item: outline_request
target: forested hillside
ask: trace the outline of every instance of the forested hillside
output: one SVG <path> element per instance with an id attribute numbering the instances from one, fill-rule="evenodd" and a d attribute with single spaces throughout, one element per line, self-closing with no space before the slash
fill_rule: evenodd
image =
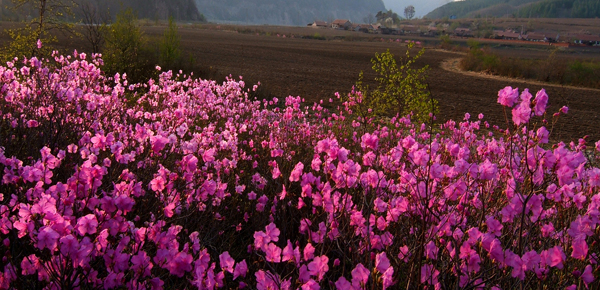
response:
<path id="1" fill-rule="evenodd" d="M 448 17 L 464 18 L 467 17 L 496 17 L 515 16 L 529 18 L 589 18 L 600 17 L 600 0 L 498 0 L 466 0 L 460 1 L 452 2 L 442 6 L 429 13 L 425 17 L 434 19 Z"/>
<path id="2" fill-rule="evenodd" d="M 600 1 L 596 0 L 547 0 L 530 5 L 524 9 L 521 9 L 518 14 L 519 17 L 540 18 L 591 18 L 600 17 Z"/>
<path id="3" fill-rule="evenodd" d="M 197 8 L 193 0 L 84 0 L 89 2 L 94 3 L 101 9 L 107 9 L 113 17 L 123 8 L 132 8 L 137 14 L 139 18 L 156 19 L 166 19 L 170 16 L 179 21 L 204 21 L 204 17 Z"/>
<path id="4" fill-rule="evenodd" d="M 260 24 L 305 25 L 316 20 L 321 20 L 328 21 L 339 18 L 348 19 L 354 22 L 362 22 L 364 17 L 370 14 L 374 15 L 379 11 L 386 10 L 382 0 L 266 0 L 249 0 L 245 1 L 229 0 L 216 1 L 214 0 L 195 0 L 198 10 L 202 12 L 209 21 Z"/>
<path id="5" fill-rule="evenodd" d="M 130 7 L 140 19 L 163 20 L 168 19 L 170 15 L 178 21 L 205 21 L 204 17 L 196 7 L 194 0 L 78 0 L 73 3 L 69 2 L 64 2 L 73 5 L 70 9 L 73 15 L 67 15 L 68 19 L 76 21 L 81 19 L 84 7 L 90 4 L 92 8 L 101 14 L 105 14 L 114 19 L 117 13 L 122 10 Z M 37 9 L 29 9 L 26 5 L 20 9 L 16 10 L 12 9 L 13 3 L 8 0 L 0 0 L 0 20 L 17 21 L 23 21 L 35 16 L 39 13 Z"/>

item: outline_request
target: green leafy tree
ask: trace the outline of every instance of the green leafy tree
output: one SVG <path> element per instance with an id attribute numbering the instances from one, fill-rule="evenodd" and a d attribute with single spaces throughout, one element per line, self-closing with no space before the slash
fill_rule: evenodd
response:
<path id="1" fill-rule="evenodd" d="M 152 77 L 155 71 L 153 67 L 155 63 L 150 62 L 153 57 L 151 52 L 148 47 L 146 38 L 137 23 L 137 17 L 130 7 L 118 13 L 115 21 L 110 27 L 106 36 L 103 54 L 103 59 L 105 63 L 104 68 L 108 75 L 113 75 L 117 73 L 125 73 L 130 81 L 138 82 Z"/>
<path id="2" fill-rule="evenodd" d="M 429 113 L 437 114 L 437 101 L 431 97 L 426 82 L 425 74 L 429 66 L 418 69 L 412 67 L 420 56 L 426 51 L 422 49 L 414 56 L 410 56 L 410 50 L 414 47 L 414 43 L 410 42 L 405 57 L 398 63 L 391 52 L 388 50 L 383 53 L 376 53 L 375 57 L 371 61 L 373 65 L 372 69 L 376 72 L 377 76 L 375 79 L 377 85 L 375 89 L 371 89 L 363 83 L 364 74 L 361 72 L 355 87 L 356 94 L 349 96 L 355 105 L 354 110 L 358 110 L 363 116 L 371 115 L 378 116 L 389 116 L 397 113 L 403 116 L 412 113 L 412 118 L 421 122 L 427 122 L 431 120 Z"/>
<path id="3" fill-rule="evenodd" d="M 400 23 L 400 18 L 397 13 L 393 12 L 390 8 L 390 10 L 384 11 L 379 11 L 375 16 L 378 22 L 383 23 L 390 22 L 392 22 L 387 25 L 396 24 Z"/>
<path id="4" fill-rule="evenodd" d="M 411 19 L 414 17 L 415 13 L 415 7 L 412 5 L 408 5 L 410 6 L 405 7 L 404 12 L 405 18 L 410 20 Z"/>
<path id="5" fill-rule="evenodd" d="M 180 36 L 178 32 L 177 26 L 172 16 L 169 18 L 169 22 L 168 27 L 164 33 L 162 38 L 160 42 L 160 64 L 169 68 L 173 67 L 175 65 L 179 65 L 181 60 L 180 40 Z"/>

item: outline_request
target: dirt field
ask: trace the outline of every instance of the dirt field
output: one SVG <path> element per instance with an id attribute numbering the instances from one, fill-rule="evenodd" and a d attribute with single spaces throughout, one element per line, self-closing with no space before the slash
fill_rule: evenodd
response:
<path id="1" fill-rule="evenodd" d="M 290 95 L 304 97 L 309 105 L 321 99 L 335 98 L 334 93 L 346 94 L 350 91 L 360 72 L 364 71 L 366 80 L 373 79 L 370 60 L 376 52 L 383 52 L 388 49 L 397 56 L 403 55 L 406 49 L 403 43 L 395 42 L 396 36 L 366 35 L 362 33 L 298 27 L 254 27 L 270 34 L 240 33 L 221 28 L 203 26 L 183 25 L 180 29 L 183 53 L 189 59 L 191 55 L 199 66 L 216 70 L 220 74 L 230 74 L 235 77 L 242 76 L 248 84 L 261 83 L 263 95 L 283 98 Z M 527 81 L 493 78 L 478 74 L 467 74 L 441 68 L 443 61 L 461 56 L 455 53 L 429 48 L 417 64 L 418 66 L 429 65 L 428 82 L 433 97 L 439 101 L 440 109 L 438 120 L 462 120 L 467 111 L 474 117 L 481 112 L 491 124 L 506 125 L 502 106 L 496 103 L 497 91 L 507 86 L 529 88 L 533 93 L 544 87 L 550 97 L 550 112 L 556 112 L 563 105 L 570 107 L 569 114 L 561 118 L 555 127 L 553 135 L 555 139 L 572 140 L 590 134 L 590 141 L 600 140 L 600 90 L 566 88 L 550 84 L 544 85 Z M 316 32 L 337 35 L 346 41 L 329 40 L 301 39 L 301 35 L 310 35 Z M 143 27 L 148 36 L 157 38 L 163 34 L 164 27 Z M 523 51 L 514 50 L 516 55 L 522 54 L 546 56 L 547 52 Z M 60 43 L 68 47 L 76 47 L 80 49 L 86 45 L 76 41 Z M 286 38 L 277 37 L 276 33 L 286 34 Z"/>
<path id="2" fill-rule="evenodd" d="M 281 98 L 289 95 L 301 96 L 311 103 L 323 99 L 327 100 L 334 97 L 334 92 L 347 93 L 356 81 L 360 71 L 365 71 L 365 79 L 373 79 L 370 60 L 376 52 L 382 52 L 388 49 L 397 56 L 405 53 L 405 45 L 394 42 L 370 42 L 328 41 L 247 34 L 201 29 L 184 29 L 180 30 L 186 53 L 192 54 L 198 62 L 217 69 L 223 73 L 243 76 L 246 81 L 252 83 L 259 81 L 270 94 Z M 440 65 L 447 59 L 456 58 L 457 54 L 428 48 L 418 65 L 429 65 L 428 82 L 433 96 L 440 102 L 440 112 L 438 119 L 445 120 L 450 119 L 461 120 L 468 111 L 473 117 L 482 112 L 491 124 L 506 124 L 502 106 L 496 103 L 497 91 L 508 85 L 521 88 L 528 88 L 534 92 L 544 87 L 550 96 L 550 111 L 554 112 L 564 105 L 570 107 L 569 114 L 561 118 L 555 128 L 554 137 L 566 140 L 576 139 L 585 135 L 590 135 L 590 140 L 600 140 L 600 91 L 596 90 L 566 88 L 553 85 L 542 85 L 520 80 L 512 80 L 493 78 L 475 74 L 464 74 L 454 71 L 443 70 Z M 149 34 L 155 33 L 148 29 Z"/>

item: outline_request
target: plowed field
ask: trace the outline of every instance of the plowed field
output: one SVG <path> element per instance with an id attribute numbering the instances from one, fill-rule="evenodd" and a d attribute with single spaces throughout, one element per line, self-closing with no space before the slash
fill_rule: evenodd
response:
<path id="1" fill-rule="evenodd" d="M 203 65 L 237 77 L 241 75 L 249 83 L 261 82 L 263 88 L 273 96 L 280 98 L 290 95 L 303 97 L 310 103 L 323 99 L 335 98 L 334 92 L 346 93 L 350 91 L 360 72 L 365 71 L 365 79 L 373 79 L 370 60 L 376 52 L 382 52 L 388 49 L 397 56 L 405 53 L 406 47 L 398 42 L 332 41 L 269 36 L 210 30 L 184 28 L 180 30 L 182 37 L 182 45 L 187 53 L 191 54 Z M 417 64 L 418 66 L 429 65 L 428 81 L 432 95 L 440 102 L 439 120 L 453 119 L 461 120 L 467 111 L 474 117 L 483 112 L 486 120 L 493 124 L 506 124 L 502 106 L 496 103 L 497 91 L 508 85 L 521 88 L 528 88 L 534 93 L 543 87 L 550 97 L 550 112 L 555 112 L 563 105 L 569 106 L 569 113 L 561 118 L 555 126 L 553 134 L 554 138 L 565 140 L 574 140 L 589 134 L 591 142 L 600 139 L 600 90 L 569 88 L 547 84 L 542 84 L 519 80 L 492 78 L 478 74 L 464 74 L 443 69 L 441 65 L 446 59 L 457 58 L 457 54 L 428 48 Z"/>

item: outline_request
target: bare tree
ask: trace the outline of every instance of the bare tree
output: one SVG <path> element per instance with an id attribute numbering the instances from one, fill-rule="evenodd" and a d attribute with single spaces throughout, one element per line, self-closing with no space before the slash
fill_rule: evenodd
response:
<path id="1" fill-rule="evenodd" d="M 12 0 L 15 10 L 21 9 L 35 13 L 36 17 L 31 20 L 30 24 L 37 39 L 41 39 L 52 30 L 71 31 L 72 25 L 70 25 L 65 21 L 65 17 L 72 14 L 72 9 L 76 4 L 71 0 Z"/>
<path id="2" fill-rule="evenodd" d="M 408 19 L 412 19 L 414 17 L 415 13 L 415 9 L 413 5 L 408 5 L 410 6 L 405 7 L 404 12 L 405 18 Z"/>
<path id="3" fill-rule="evenodd" d="M 82 17 L 82 23 L 84 27 L 84 36 L 91 46 L 93 53 L 99 53 L 101 48 L 104 43 L 105 39 L 105 31 L 110 19 L 110 16 L 107 10 L 103 12 L 100 12 L 97 6 L 92 4 L 88 1 L 85 1 L 79 4 Z"/>

